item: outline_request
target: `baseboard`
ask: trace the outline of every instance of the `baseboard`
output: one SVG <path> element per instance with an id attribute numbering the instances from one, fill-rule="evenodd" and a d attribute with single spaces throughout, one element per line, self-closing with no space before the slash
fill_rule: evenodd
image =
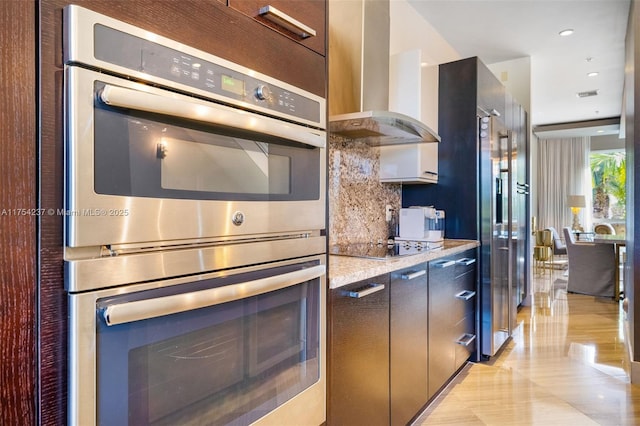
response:
<path id="1" fill-rule="evenodd" d="M 640 385 L 640 362 L 635 361 L 631 361 L 631 370 L 630 379 L 632 384 L 636 385 Z"/>
<path id="2" fill-rule="evenodd" d="M 636 361 L 633 361 L 633 350 L 632 346 L 630 342 L 629 323 L 628 319 L 625 312 L 624 327 L 625 339 L 627 351 L 628 358 L 630 363 L 630 378 L 631 384 L 640 385 L 640 362 Z"/>

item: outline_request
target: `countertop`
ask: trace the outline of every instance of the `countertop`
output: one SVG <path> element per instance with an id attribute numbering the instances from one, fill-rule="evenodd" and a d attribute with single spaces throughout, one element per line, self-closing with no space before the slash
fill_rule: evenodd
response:
<path id="1" fill-rule="evenodd" d="M 474 240 L 459 240 L 445 239 L 443 248 L 418 254 L 405 256 L 401 256 L 384 260 L 380 260 L 333 255 L 329 255 L 329 288 L 334 289 L 355 282 L 367 279 L 372 277 L 412 266 L 420 263 L 429 261 L 468 250 L 479 246 L 479 242 Z"/>

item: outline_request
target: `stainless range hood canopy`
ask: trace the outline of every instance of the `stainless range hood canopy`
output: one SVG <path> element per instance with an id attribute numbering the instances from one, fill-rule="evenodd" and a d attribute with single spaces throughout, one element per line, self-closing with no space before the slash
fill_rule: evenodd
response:
<path id="1" fill-rule="evenodd" d="M 373 146 L 393 145 L 415 143 L 435 143 L 440 142 L 440 137 L 431 129 L 423 123 L 407 115 L 388 111 L 366 111 L 361 112 L 331 116 L 329 129 L 332 134 L 352 140 L 359 140 L 364 141 Z"/>
<path id="2" fill-rule="evenodd" d="M 329 125 L 330 135 L 352 140 L 362 140 L 373 146 L 440 142 L 440 137 L 426 125 L 408 115 L 389 111 L 390 15 L 390 0 L 353 0 L 351 1 L 333 1 L 329 10 L 329 56 L 330 73 L 329 86 Z"/>

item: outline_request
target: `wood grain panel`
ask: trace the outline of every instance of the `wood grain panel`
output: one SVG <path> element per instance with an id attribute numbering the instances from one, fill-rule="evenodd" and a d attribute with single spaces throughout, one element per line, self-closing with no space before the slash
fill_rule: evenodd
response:
<path id="1" fill-rule="evenodd" d="M 3 57 L 0 70 L 1 79 L 0 118 L 0 233 L 0 424 L 12 425 L 25 424 L 35 424 L 35 394 L 36 372 L 35 362 L 36 302 L 36 212 L 26 210 L 36 208 L 36 166 L 35 39 L 35 7 L 33 2 L 0 1 L 0 37 L 2 41 Z"/>

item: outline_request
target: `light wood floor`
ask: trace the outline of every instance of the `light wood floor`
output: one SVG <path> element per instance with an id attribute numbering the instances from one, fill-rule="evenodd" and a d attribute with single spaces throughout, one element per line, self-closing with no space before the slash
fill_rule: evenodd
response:
<path id="1" fill-rule="evenodd" d="M 640 425 L 640 386 L 630 384 L 628 355 L 625 344 L 625 320 L 621 305 L 613 300 L 574 294 L 567 294 L 561 271 L 555 271 L 552 277 L 534 277 L 534 298 L 532 307 L 523 307 L 518 314 L 518 325 L 513 338 L 499 355 L 486 362 L 468 365 L 440 396 L 427 409 L 413 425 Z"/>

